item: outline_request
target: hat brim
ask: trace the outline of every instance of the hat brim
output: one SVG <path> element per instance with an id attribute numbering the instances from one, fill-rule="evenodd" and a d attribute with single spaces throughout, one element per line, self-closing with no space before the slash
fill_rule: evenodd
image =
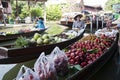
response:
<path id="1" fill-rule="evenodd" d="M 75 16 L 74 19 L 75 20 L 77 20 L 77 16 L 78 17 L 82 18 L 84 16 L 81 14 L 79 14 Z"/>

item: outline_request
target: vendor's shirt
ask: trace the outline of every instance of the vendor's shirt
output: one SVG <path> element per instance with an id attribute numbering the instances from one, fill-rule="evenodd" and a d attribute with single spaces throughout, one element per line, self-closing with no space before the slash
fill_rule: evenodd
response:
<path id="1" fill-rule="evenodd" d="M 116 27 L 120 28 L 120 23 L 116 25 L 118 26 Z"/>
<path id="2" fill-rule="evenodd" d="M 84 23 L 85 25 L 84 21 L 80 20 L 81 21 L 77 21 L 73 22 L 72 28 L 77 28 L 81 29 L 84 28 Z"/>
<path id="3" fill-rule="evenodd" d="M 120 23 L 118 24 L 117 25 L 117 26 L 119 30 L 119 37 L 120 35 Z M 119 38 L 118 42 L 119 40 L 118 44 L 120 47 L 120 36 Z"/>
<path id="4" fill-rule="evenodd" d="M 36 28 L 43 29 L 45 29 L 45 26 L 43 20 L 38 20 L 38 24 L 37 24 Z"/>
<path id="5" fill-rule="evenodd" d="M 106 25 L 106 27 L 111 27 L 112 25 L 112 21 L 111 20 L 107 20 Z"/>

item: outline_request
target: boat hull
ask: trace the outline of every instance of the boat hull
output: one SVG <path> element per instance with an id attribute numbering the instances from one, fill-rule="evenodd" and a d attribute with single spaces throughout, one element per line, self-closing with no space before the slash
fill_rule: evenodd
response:
<path id="1" fill-rule="evenodd" d="M 8 58 L 2 59 L 0 59 L 0 63 L 4 63 L 8 60 L 10 60 L 6 63 L 13 63 L 25 61 L 37 58 L 40 54 L 40 53 L 44 51 L 47 55 L 49 53 L 57 46 L 61 49 L 63 49 L 77 41 L 82 38 L 85 31 L 85 29 L 81 34 L 72 39 L 61 42 L 55 44 L 51 44 L 38 46 L 24 48 L 20 48 L 8 49 L 5 48 L 5 49 L 2 47 L 0 47 L 0 51 L 5 52 L 3 54 L 7 55 Z M 18 58 L 22 58 L 22 60 L 20 59 Z"/>
<path id="2" fill-rule="evenodd" d="M 0 42 L 9 41 L 7 40 L 12 40 L 16 39 L 21 36 L 25 37 L 29 37 L 34 35 L 36 33 L 41 33 L 45 31 L 47 29 L 43 29 L 45 30 L 33 31 L 24 33 L 14 34 L 4 35 L 0 35 Z"/>
<path id="3" fill-rule="evenodd" d="M 118 48 L 118 44 L 119 34 L 118 35 L 117 33 L 116 38 L 111 47 L 100 57 L 94 62 L 81 70 L 76 73 L 68 78 L 67 80 L 87 80 L 93 75 L 107 62 L 116 52 Z"/>

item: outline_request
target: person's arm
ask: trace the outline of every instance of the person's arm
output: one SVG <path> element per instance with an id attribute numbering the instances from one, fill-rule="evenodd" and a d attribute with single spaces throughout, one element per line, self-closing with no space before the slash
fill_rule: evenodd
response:
<path id="1" fill-rule="evenodd" d="M 120 29 L 120 22 L 118 25 L 117 23 L 117 28 Z"/>
<path id="2" fill-rule="evenodd" d="M 85 23 L 82 19 L 81 24 L 82 30 L 84 28 L 85 24 Z"/>
<path id="3" fill-rule="evenodd" d="M 110 29 L 117 29 L 117 24 L 116 26 L 110 27 Z"/>
<path id="4" fill-rule="evenodd" d="M 76 28 L 75 27 L 75 22 L 73 22 L 72 29 Z"/>
<path id="5" fill-rule="evenodd" d="M 109 28 L 113 29 L 120 29 L 120 24 L 118 24 L 112 27 Z"/>

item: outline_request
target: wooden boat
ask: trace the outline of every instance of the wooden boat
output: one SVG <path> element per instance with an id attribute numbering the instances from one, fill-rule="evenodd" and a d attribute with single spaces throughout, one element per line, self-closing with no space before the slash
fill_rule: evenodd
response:
<path id="1" fill-rule="evenodd" d="M 94 62 L 81 70 L 82 71 L 79 71 L 73 75 L 66 79 L 61 79 L 64 80 L 89 80 L 89 79 L 94 73 L 95 75 L 95 71 L 96 72 L 110 59 L 116 52 L 117 48 L 117 44 L 119 36 L 117 33 L 116 39 L 113 43 L 111 47 L 110 46 L 109 50 L 108 50 L 103 54 L 105 55 L 103 55 Z M 16 75 L 17 72 L 15 71 L 19 70 L 18 66 L 13 69 L 11 70 L 10 70 L 7 76 L 5 76 L 3 77 L 8 77 L 8 75 L 11 76 L 10 73 L 15 72 L 15 74 Z M 20 57 L 18 58 L 14 59 L 16 58 L 11 59 L 13 58 L 10 59 L 10 58 L 7 60 L 8 59 L 4 60 L 6 59 L 2 60 L 3 61 L 8 61 L 6 62 L 10 63 L 10 60 L 15 60 L 19 59 L 17 60 L 21 59 L 19 60 L 26 58 L 24 57 Z M 16 76 L 12 76 L 11 79 L 15 78 Z M 25 56 L 28 57 L 33 55 L 28 55 L 30 56 Z M 33 64 L 32 62 L 31 64 Z M 1 63 L 1 60 L 0 62 Z M 15 68 L 18 68 L 17 69 Z"/>
<path id="2" fill-rule="evenodd" d="M 0 55 L 6 56 L 9 58 L 0 59 L 0 63 L 5 63 L 2 61 L 6 60 L 10 60 L 8 61 L 11 62 L 10 59 L 12 59 L 14 63 L 15 62 L 19 62 L 29 60 L 36 58 L 40 55 L 40 53 L 44 51 L 45 53 L 49 53 L 57 46 L 61 49 L 63 49 L 68 46 L 79 40 L 81 38 L 82 38 L 83 35 L 85 31 L 85 29 L 80 33 L 82 34 L 80 34 L 74 38 L 61 42 L 53 44 L 44 45 L 38 46 L 29 47 L 23 48 L 10 48 L 0 47 Z M 10 47 L 8 46 L 7 46 L 5 47 Z M 22 59 L 19 59 L 20 58 Z"/>
<path id="3" fill-rule="evenodd" d="M 41 33 L 45 31 L 47 29 L 41 29 L 43 30 L 38 30 L 24 33 L 14 34 L 4 35 L 0 35 L 0 42 L 3 42 L 4 41 L 16 39 L 21 36 L 25 37 L 29 37 L 34 35 L 36 33 Z"/>
<path id="4" fill-rule="evenodd" d="M 87 66 L 73 75 L 66 79 L 69 80 L 88 80 L 91 76 L 92 78 L 92 74 L 93 75 L 107 62 L 116 52 L 118 48 L 118 44 L 119 34 L 118 35 L 117 33 L 116 38 L 112 45 L 109 49 L 110 50 L 108 50 L 100 57 L 94 62 L 91 64 Z"/>

